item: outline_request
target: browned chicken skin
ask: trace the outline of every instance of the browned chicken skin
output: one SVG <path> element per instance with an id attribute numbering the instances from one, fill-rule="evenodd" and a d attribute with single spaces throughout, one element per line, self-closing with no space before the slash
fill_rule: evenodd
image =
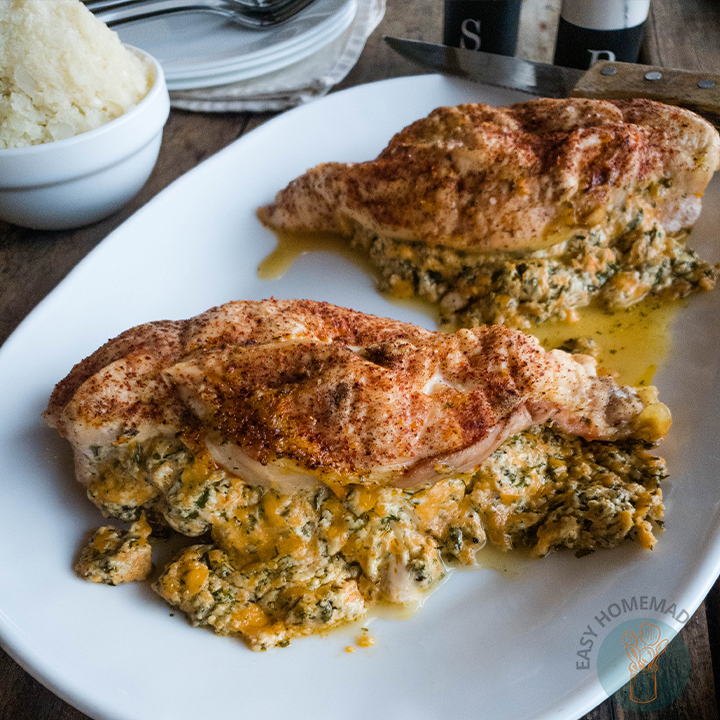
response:
<path id="1" fill-rule="evenodd" d="M 86 481 L 95 448 L 160 435 L 172 435 L 191 428 L 208 447 L 216 463 L 249 479 L 295 482 L 320 481 L 333 486 L 355 483 L 407 486 L 435 480 L 451 471 L 471 472 L 508 437 L 551 418 L 566 432 L 591 440 L 617 440 L 634 436 L 654 442 L 668 429 L 645 421 L 662 407 L 650 392 L 617 386 L 611 378 L 596 376 L 592 358 L 544 351 L 533 337 L 501 326 L 477 328 L 447 335 L 313 301 L 233 302 L 186 321 L 153 323 L 128 330 L 81 363 L 56 388 L 44 417 L 74 445 L 79 479 Z"/>
<path id="2" fill-rule="evenodd" d="M 462 250 L 527 250 L 551 246 L 565 240 L 582 227 L 604 227 L 612 234 L 623 229 L 640 208 L 671 233 L 692 225 L 700 210 L 700 199 L 713 173 L 720 167 L 720 137 L 711 124 L 688 110 L 647 100 L 615 101 L 578 99 L 558 100 L 542 99 L 503 108 L 474 104 L 440 108 L 396 134 L 377 160 L 356 164 L 326 163 L 309 170 L 279 193 L 274 203 L 259 210 L 260 220 L 272 227 L 294 230 L 352 232 L 355 226 L 389 237 Z"/>

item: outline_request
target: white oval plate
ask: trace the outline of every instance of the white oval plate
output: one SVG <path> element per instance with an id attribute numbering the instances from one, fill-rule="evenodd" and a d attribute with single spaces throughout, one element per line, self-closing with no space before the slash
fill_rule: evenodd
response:
<path id="1" fill-rule="evenodd" d="M 255 268 L 275 246 L 274 236 L 255 219 L 255 210 L 306 168 L 324 161 L 359 161 L 377 156 L 394 133 L 438 105 L 474 101 L 502 104 L 523 99 L 520 94 L 429 76 L 399 79 L 350 89 L 286 113 L 254 130 L 171 185 L 95 248 L 29 316 L 0 350 L 0 447 L 3 511 L 0 527 L 0 637 L 5 648 L 41 682 L 92 717 L 105 720 L 190 720 L 198 717 L 363 720 L 376 713 L 399 720 L 436 720 L 441 717 L 543 720 L 574 720 L 606 698 L 595 672 L 596 646 L 591 654 L 592 670 L 576 670 L 582 631 L 613 604 L 653 596 L 692 614 L 711 586 L 720 566 L 718 499 L 720 411 L 719 291 L 692 298 L 676 324 L 674 350 L 657 377 L 662 399 L 673 409 L 675 424 L 663 450 L 673 477 L 666 483 L 667 529 L 652 553 L 632 544 L 579 559 L 567 552 L 526 564 L 518 578 L 488 570 L 458 573 L 428 599 L 422 611 L 408 621 L 375 620 L 370 627 L 378 644 L 348 655 L 343 649 L 358 633 L 357 627 L 295 642 L 289 647 L 258 654 L 247 651 L 242 643 L 192 628 L 142 583 L 112 588 L 76 580 L 71 568 L 82 539 L 103 520 L 74 480 L 70 450 L 39 418 L 54 384 L 81 358 L 124 329 L 147 320 L 190 317 L 214 305 L 237 299 L 308 297 L 431 326 L 427 317 L 385 302 L 364 272 L 334 255 L 320 253 L 304 255 L 281 280 L 260 281 Z M 715 183 L 692 241 L 708 259 L 718 260 L 716 229 L 720 224 L 720 194 Z M 639 610 L 626 613 L 612 623 L 648 614 Z M 658 618 L 679 627 L 670 616 Z"/>
<path id="2" fill-rule="evenodd" d="M 284 55 L 301 46 L 309 39 L 323 46 L 327 34 L 332 34 L 333 22 L 346 11 L 350 0 L 317 0 L 288 22 L 273 28 L 254 30 L 236 25 L 215 14 L 206 12 L 182 13 L 121 25 L 115 28 L 123 42 L 145 50 L 157 58 L 163 67 L 167 80 L 181 80 L 258 66 Z"/>

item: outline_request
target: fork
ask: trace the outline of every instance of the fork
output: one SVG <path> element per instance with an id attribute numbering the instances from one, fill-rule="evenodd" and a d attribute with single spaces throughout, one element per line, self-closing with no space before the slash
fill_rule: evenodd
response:
<path id="1" fill-rule="evenodd" d="M 291 18 L 309 5 L 314 0 L 90 0 L 86 0 L 84 5 L 108 25 L 116 25 L 160 16 L 172 13 L 198 11 L 212 12 L 223 16 L 231 21 L 248 28 L 263 28 L 277 25 Z"/>

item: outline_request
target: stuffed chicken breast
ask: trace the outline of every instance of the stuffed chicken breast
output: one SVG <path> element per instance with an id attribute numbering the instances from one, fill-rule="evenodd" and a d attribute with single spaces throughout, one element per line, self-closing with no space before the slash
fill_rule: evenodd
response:
<path id="1" fill-rule="evenodd" d="M 439 580 L 451 563 L 473 564 L 476 551 L 487 541 L 506 549 L 526 545 L 539 557 L 564 546 L 582 554 L 632 538 L 648 549 L 654 544 L 653 523 L 662 517 L 661 479 L 665 476 L 664 462 L 646 451 L 667 433 L 671 416 L 652 388 L 619 387 L 610 377 L 598 376 L 592 357 L 543 350 L 534 338 L 502 326 L 473 328 L 446 335 L 315 301 L 232 302 L 189 320 L 151 323 L 126 331 L 77 365 L 55 389 L 44 417 L 74 446 L 77 476 L 104 515 L 167 527 L 190 537 L 203 537 L 168 566 L 154 585 L 159 594 L 198 623 L 244 639 L 254 650 L 287 643 L 290 639 L 360 617 L 376 602 L 408 603 Z"/>
<path id="2" fill-rule="evenodd" d="M 714 286 L 716 272 L 684 244 L 688 232 L 700 213 L 702 195 L 720 163 L 720 135 L 709 122 L 687 110 L 647 100 L 615 101 L 579 99 L 555 100 L 543 99 L 503 108 L 477 104 L 442 107 L 398 133 L 376 160 L 359 163 L 327 162 L 309 170 L 278 193 L 273 203 L 258 210 L 261 221 L 271 228 L 292 231 L 328 231 L 338 233 L 366 251 L 382 277 L 382 288 L 401 296 L 418 295 L 440 303 L 447 320 L 467 326 L 496 321 L 523 327 L 551 318 L 574 319 L 575 309 L 594 301 L 610 308 L 627 306 L 652 293 L 674 298 Z"/>

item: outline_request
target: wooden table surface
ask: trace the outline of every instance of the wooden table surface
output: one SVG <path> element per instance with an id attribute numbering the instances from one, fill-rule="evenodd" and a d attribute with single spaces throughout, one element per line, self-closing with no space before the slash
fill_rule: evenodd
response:
<path id="1" fill-rule="evenodd" d="M 4 341 L 30 311 L 104 237 L 173 180 L 274 115 L 270 113 L 202 114 L 172 111 L 167 125 L 157 166 L 143 190 L 127 207 L 100 223 L 74 231 L 44 232 L 25 230 L 0 222 L 0 344 Z M 642 60 L 653 64 L 697 70 L 720 72 L 720 2 L 716 0 L 653 0 Z M 651 714 L 627 711 L 608 700 L 586 716 L 586 720 L 608 720 L 615 718 L 718 720 L 716 680 L 720 680 L 720 583 L 716 583 L 703 603 L 681 633 L 690 650 L 692 662 L 690 681 L 679 699 L 663 710 Z M 369 40 L 359 62 L 337 89 L 390 77 L 419 74 L 419 70 L 391 52 L 382 41 L 383 34 L 440 42 L 442 33 L 442 0 L 389 0 L 384 20 Z M 0 650 L 0 720 L 80 720 L 87 717 L 53 695 Z M 517 56 L 551 62 L 560 0 L 525 0 Z"/>

